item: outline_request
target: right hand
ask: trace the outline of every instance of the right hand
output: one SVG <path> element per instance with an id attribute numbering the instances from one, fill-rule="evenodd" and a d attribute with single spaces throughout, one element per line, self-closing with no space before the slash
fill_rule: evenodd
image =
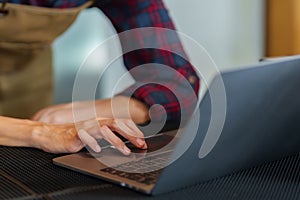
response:
<path id="1" fill-rule="evenodd" d="M 144 135 L 137 127 L 133 121 L 129 119 L 100 118 L 99 118 L 98 119 L 90 120 L 79 122 L 75 124 L 48 124 L 42 123 L 43 125 L 41 129 L 34 129 L 33 134 L 38 148 L 39 148 L 47 152 L 56 153 L 74 153 L 79 151 L 85 146 L 89 146 L 92 150 L 96 152 L 100 152 L 101 148 L 96 140 L 104 139 L 125 155 L 129 155 L 131 152 L 125 144 L 113 131 L 117 132 L 125 138 L 129 140 L 135 146 L 142 149 L 146 149 L 147 145 L 144 139 Z"/>

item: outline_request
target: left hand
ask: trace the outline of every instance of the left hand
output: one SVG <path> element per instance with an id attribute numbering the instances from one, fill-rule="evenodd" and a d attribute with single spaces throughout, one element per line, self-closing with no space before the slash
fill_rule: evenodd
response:
<path id="1" fill-rule="evenodd" d="M 35 121 L 39 121 L 47 123 L 61 124 L 70 123 L 86 120 L 93 119 L 98 117 L 107 118 L 127 119 L 131 119 L 137 124 L 141 124 L 149 121 L 149 108 L 142 102 L 138 100 L 124 96 L 118 96 L 111 98 L 107 99 L 103 99 L 92 101 L 85 101 L 62 104 L 51 106 L 43 109 L 37 112 L 31 119 Z M 74 119 L 73 113 L 76 117 Z"/>
<path id="2" fill-rule="evenodd" d="M 59 105 L 50 106 L 40 110 L 31 117 L 31 119 L 35 121 L 39 121 L 47 123 L 60 124 L 72 123 L 74 122 L 73 111 L 73 106 L 79 113 L 80 111 L 80 119 L 77 119 L 77 121 L 81 121 L 86 120 L 93 118 L 95 118 L 95 115 L 94 115 L 90 112 L 89 111 L 92 106 L 91 107 L 91 102 L 74 102 L 76 103 L 57 104 Z"/>

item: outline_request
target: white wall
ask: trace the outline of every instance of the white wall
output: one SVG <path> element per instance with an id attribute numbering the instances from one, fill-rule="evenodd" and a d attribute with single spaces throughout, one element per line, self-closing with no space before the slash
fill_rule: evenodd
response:
<path id="1" fill-rule="evenodd" d="M 217 65 L 222 70 L 255 63 L 264 55 L 264 0 L 190 0 L 186 1 L 178 0 L 164 0 L 166 4 L 178 30 L 194 39 L 207 50 Z M 56 103 L 71 101 L 73 83 L 76 72 L 91 48 L 93 48 L 101 42 L 115 33 L 110 23 L 104 15 L 96 9 L 90 9 L 82 12 L 76 21 L 68 31 L 56 40 L 53 46 L 54 54 L 54 65 L 56 81 Z M 104 80 L 100 84 L 98 97 L 109 97 L 116 81 L 125 71 L 121 59 L 113 64 L 106 75 Z M 98 70 L 104 67 L 101 64 L 106 57 L 105 52 L 99 53 L 99 60 L 95 62 L 95 66 L 91 72 L 86 74 L 87 77 L 93 75 L 93 70 Z M 129 85 L 133 80 L 128 80 Z"/>
<path id="2" fill-rule="evenodd" d="M 110 23 L 101 11 L 96 8 L 91 9 L 87 9 L 82 11 L 70 28 L 54 41 L 53 46 L 53 59 L 55 82 L 55 103 L 71 102 L 72 98 L 72 92 L 76 74 L 82 64 L 91 51 L 112 34 L 112 28 Z M 98 72 L 102 67 L 107 55 L 107 51 L 99 52 L 92 66 L 88 68 L 91 70 L 82 75 L 86 76 L 88 80 Z M 100 90 L 96 97 L 101 97 Z M 88 83 L 82 83 L 85 84 L 88 86 Z"/>
<path id="3" fill-rule="evenodd" d="M 246 64 L 251 64 L 257 62 L 264 54 L 264 0 L 191 0 L 187 1 L 175 0 L 164 0 L 169 10 L 170 14 L 174 20 L 178 30 L 190 36 L 206 49 L 220 68 L 224 69 Z"/>

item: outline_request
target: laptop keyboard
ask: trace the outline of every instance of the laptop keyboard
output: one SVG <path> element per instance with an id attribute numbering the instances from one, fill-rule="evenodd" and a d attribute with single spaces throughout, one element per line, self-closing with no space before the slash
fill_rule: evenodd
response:
<path id="1" fill-rule="evenodd" d="M 152 171 L 154 172 L 140 173 L 131 173 L 117 170 L 113 168 L 109 167 L 107 168 L 101 169 L 101 171 L 115 175 L 132 180 L 134 180 L 134 181 L 148 185 L 155 184 L 158 178 L 161 173 L 162 170 Z"/>
<path id="2" fill-rule="evenodd" d="M 169 158 L 166 156 L 159 155 L 159 156 L 155 155 L 157 156 L 150 156 L 140 160 L 127 162 L 113 167 L 109 167 L 102 169 L 101 170 L 101 171 L 114 175 L 129 179 L 148 185 L 154 184 L 157 180 L 161 173 L 164 167 L 168 164 Z M 154 169 L 158 169 L 159 170 L 152 171 L 150 171 Z"/>

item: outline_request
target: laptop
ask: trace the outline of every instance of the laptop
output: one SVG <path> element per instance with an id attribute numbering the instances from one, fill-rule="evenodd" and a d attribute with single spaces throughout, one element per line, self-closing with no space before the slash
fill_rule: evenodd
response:
<path id="1" fill-rule="evenodd" d="M 124 156 L 112 147 L 108 145 L 102 149 L 101 153 L 97 154 L 87 151 L 61 156 L 53 159 L 54 164 L 114 183 L 145 194 L 154 195 L 171 191 L 205 181 L 223 176 L 282 158 L 300 152 L 300 94 L 299 90 L 300 84 L 300 57 L 293 57 L 286 60 L 262 62 L 255 65 L 225 72 L 215 76 L 195 112 L 193 116 L 184 127 L 177 129 L 160 133 L 145 139 L 148 145 L 148 150 L 132 149 L 133 153 L 129 156 Z"/>

